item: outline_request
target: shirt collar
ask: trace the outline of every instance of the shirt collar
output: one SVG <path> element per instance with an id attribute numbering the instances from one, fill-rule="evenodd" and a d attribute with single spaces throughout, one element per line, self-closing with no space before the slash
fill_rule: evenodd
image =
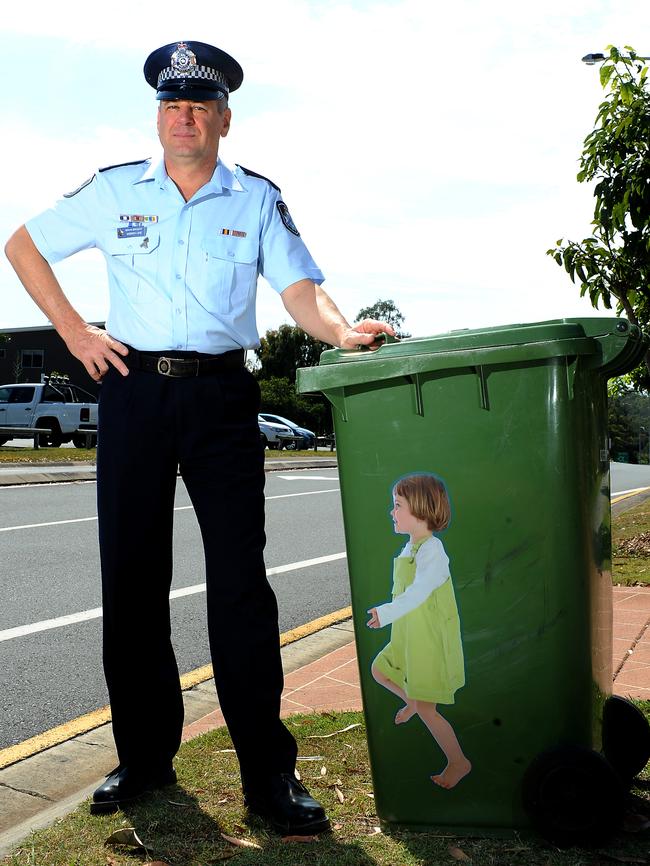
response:
<path id="1" fill-rule="evenodd" d="M 210 181 L 205 185 L 213 191 L 221 194 L 224 188 L 234 191 L 244 191 L 244 188 L 231 169 L 219 158 Z M 155 181 L 160 188 L 163 188 L 168 178 L 163 157 L 156 163 L 152 160 L 144 174 L 133 183 L 136 184 L 148 181 Z"/>
<path id="2" fill-rule="evenodd" d="M 208 184 L 214 186 L 218 192 L 222 192 L 224 188 L 234 191 L 243 191 L 243 187 L 230 168 L 219 158 L 211 180 Z"/>
<path id="3" fill-rule="evenodd" d="M 150 159 L 148 167 L 141 177 L 134 180 L 133 184 L 136 185 L 140 183 L 155 180 L 159 186 L 162 186 L 167 177 L 166 172 L 163 159 L 156 163 L 153 159 Z"/>

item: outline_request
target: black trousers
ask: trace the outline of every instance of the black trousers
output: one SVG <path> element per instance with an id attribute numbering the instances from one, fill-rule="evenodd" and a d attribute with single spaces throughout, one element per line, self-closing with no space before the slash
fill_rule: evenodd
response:
<path id="1" fill-rule="evenodd" d="M 101 386 L 97 463 L 99 532 L 103 590 L 104 668 L 110 697 L 114 736 L 120 763 L 145 768 L 168 764 L 180 745 L 183 721 L 183 705 L 178 670 L 171 642 L 169 595 L 172 576 L 172 539 L 174 490 L 179 466 L 200 524 L 205 555 L 209 638 L 215 679 L 220 704 L 238 755 L 244 789 L 263 786 L 268 776 L 280 772 L 293 773 L 297 751 L 295 741 L 279 719 L 280 698 L 283 686 L 276 599 L 266 577 L 264 562 L 264 459 L 257 420 L 259 389 L 254 377 L 243 367 L 199 377 L 176 379 L 133 369 L 124 377 L 111 368 Z"/>

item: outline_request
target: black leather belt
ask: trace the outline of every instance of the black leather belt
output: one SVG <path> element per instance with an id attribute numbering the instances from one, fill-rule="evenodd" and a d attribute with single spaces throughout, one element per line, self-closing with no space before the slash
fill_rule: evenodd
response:
<path id="1" fill-rule="evenodd" d="M 123 359 L 129 369 L 136 369 L 176 378 L 196 377 L 226 370 L 240 368 L 244 365 L 245 352 L 241 349 L 233 350 L 217 355 L 208 355 L 197 353 L 176 353 L 172 351 L 168 353 L 146 352 L 140 351 L 130 348 L 127 356 Z"/>

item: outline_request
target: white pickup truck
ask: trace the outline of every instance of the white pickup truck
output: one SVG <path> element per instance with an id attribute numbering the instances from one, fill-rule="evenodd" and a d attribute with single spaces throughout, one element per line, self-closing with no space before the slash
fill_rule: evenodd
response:
<path id="1" fill-rule="evenodd" d="M 31 435 L 30 430 L 43 430 L 38 436 L 38 444 L 59 447 L 62 443 L 72 441 L 77 448 L 88 447 L 96 444 L 97 418 L 97 399 L 91 394 L 63 378 L 45 377 L 45 382 L 0 385 L 0 445 L 17 436 L 25 438 Z"/>

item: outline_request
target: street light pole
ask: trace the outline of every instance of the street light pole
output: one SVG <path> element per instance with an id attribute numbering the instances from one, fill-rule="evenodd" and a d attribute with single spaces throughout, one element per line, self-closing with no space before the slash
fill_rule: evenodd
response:
<path id="1" fill-rule="evenodd" d="M 639 465 L 641 462 L 641 445 L 642 433 L 648 432 L 644 426 L 640 425 L 638 435 L 638 456 L 637 461 Z"/>
<path id="2" fill-rule="evenodd" d="M 588 65 L 592 66 L 597 63 L 601 63 L 607 59 L 603 53 L 589 53 L 582 57 L 582 62 Z M 650 57 L 646 56 L 641 56 L 637 55 L 634 60 L 650 60 Z"/>

